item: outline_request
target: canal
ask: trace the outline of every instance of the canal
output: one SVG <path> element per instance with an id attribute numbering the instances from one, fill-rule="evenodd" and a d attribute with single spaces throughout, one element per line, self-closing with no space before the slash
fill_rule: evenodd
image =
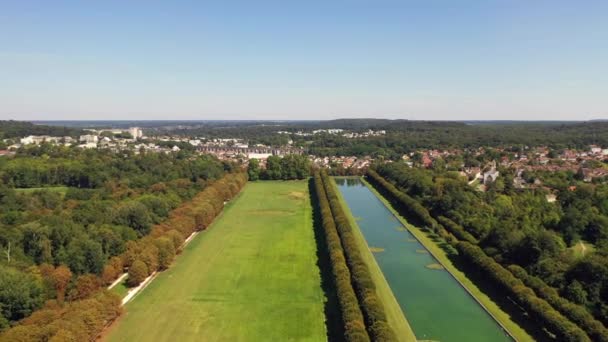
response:
<path id="1" fill-rule="evenodd" d="M 436 260 L 428 252 L 406 229 L 374 194 L 358 178 L 335 178 L 339 190 L 348 205 L 394 294 L 418 340 L 467 342 L 513 341 L 492 318 L 447 271 L 443 270 Z"/>

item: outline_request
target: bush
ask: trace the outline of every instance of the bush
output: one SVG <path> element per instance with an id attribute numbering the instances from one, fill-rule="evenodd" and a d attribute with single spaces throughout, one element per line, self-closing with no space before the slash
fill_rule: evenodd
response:
<path id="1" fill-rule="evenodd" d="M 135 260 L 129 269 L 127 281 L 128 286 L 133 287 L 137 286 L 148 277 L 149 273 L 148 266 L 143 261 L 139 260 Z"/>
<path id="2" fill-rule="evenodd" d="M 544 300 L 537 297 L 533 290 L 527 287 L 521 280 L 517 278 L 508 270 L 503 267 L 490 257 L 485 254 L 481 248 L 468 242 L 462 241 L 456 245 L 459 254 L 466 261 L 489 277 L 490 280 L 503 290 L 529 314 L 531 318 L 535 320 L 542 326 L 555 335 L 559 341 L 591 341 L 584 331 L 557 311 L 548 303 Z"/>

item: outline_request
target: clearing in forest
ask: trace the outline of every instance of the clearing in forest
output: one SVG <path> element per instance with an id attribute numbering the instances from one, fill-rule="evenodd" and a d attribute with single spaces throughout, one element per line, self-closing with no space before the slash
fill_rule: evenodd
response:
<path id="1" fill-rule="evenodd" d="M 126 306 L 126 311 L 106 335 L 110 341 L 326 341 L 324 306 L 325 297 L 321 285 L 321 278 L 317 262 L 311 207 L 307 181 L 269 182 L 248 183 L 240 195 L 227 206 L 222 214 L 207 231 L 200 234 L 188 245 L 169 270 L 163 272 Z"/>

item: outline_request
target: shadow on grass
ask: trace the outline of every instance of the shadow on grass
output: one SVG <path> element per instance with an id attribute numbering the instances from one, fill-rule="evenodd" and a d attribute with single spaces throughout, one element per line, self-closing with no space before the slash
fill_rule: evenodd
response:
<path id="1" fill-rule="evenodd" d="M 331 268 L 330 258 L 324 233 L 313 178 L 309 179 L 309 189 L 313 211 L 313 221 L 317 255 L 317 266 L 319 267 L 321 276 L 321 285 L 326 298 L 324 305 L 325 321 L 327 333 L 327 338 L 329 342 L 340 341 L 344 341 L 344 327 L 337 295 L 336 290 L 334 277 Z"/>

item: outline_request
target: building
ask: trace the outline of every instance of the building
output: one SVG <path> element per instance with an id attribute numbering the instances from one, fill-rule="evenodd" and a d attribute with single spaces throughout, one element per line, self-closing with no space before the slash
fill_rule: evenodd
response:
<path id="1" fill-rule="evenodd" d="M 128 131 L 129 134 L 135 139 L 141 138 L 143 135 L 143 131 L 138 127 L 130 127 Z"/>
<path id="2" fill-rule="evenodd" d="M 79 137 L 79 141 L 88 144 L 93 144 L 91 143 L 97 144 L 98 140 L 98 139 L 97 135 L 87 134 L 89 135 L 82 135 Z"/>
<path id="3" fill-rule="evenodd" d="M 483 184 L 487 184 L 486 185 L 493 182 L 497 179 L 499 175 L 499 171 L 493 169 L 489 171 L 484 173 L 483 176 Z"/>

